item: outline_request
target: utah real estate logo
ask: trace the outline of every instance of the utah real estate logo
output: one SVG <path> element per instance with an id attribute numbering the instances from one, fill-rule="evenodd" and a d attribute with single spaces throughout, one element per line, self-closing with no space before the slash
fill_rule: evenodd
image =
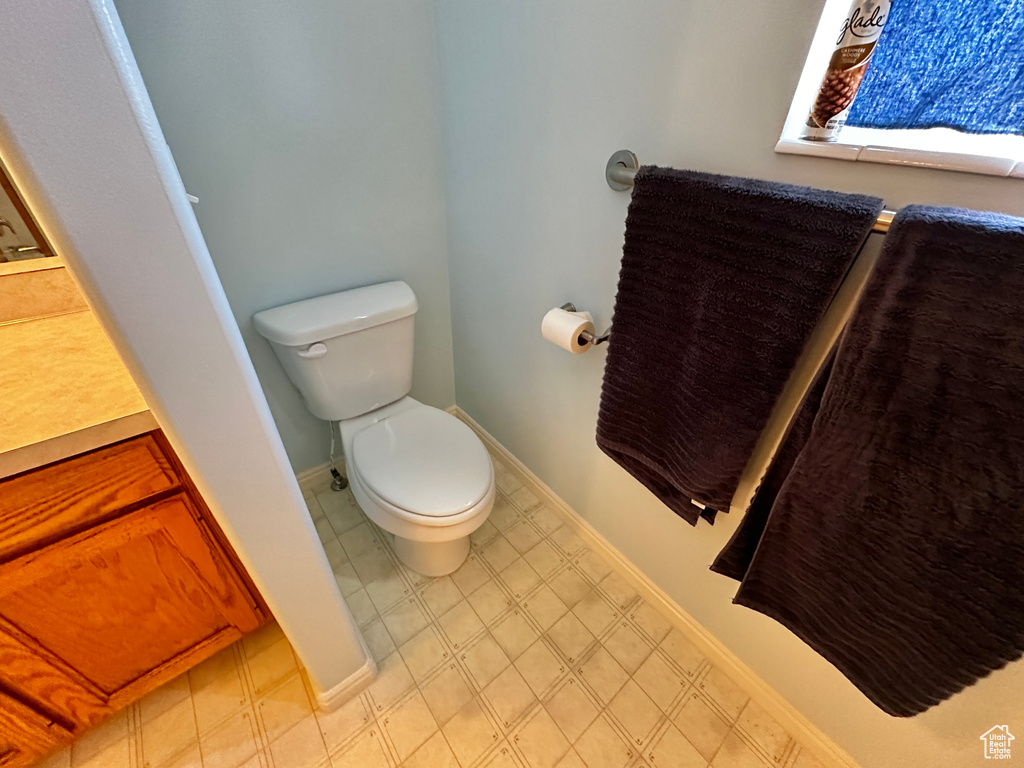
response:
<path id="1" fill-rule="evenodd" d="M 984 743 L 984 755 L 985 759 L 1009 759 L 1011 756 L 1011 743 L 1015 738 L 1009 731 L 1007 725 L 997 725 L 979 737 Z"/>

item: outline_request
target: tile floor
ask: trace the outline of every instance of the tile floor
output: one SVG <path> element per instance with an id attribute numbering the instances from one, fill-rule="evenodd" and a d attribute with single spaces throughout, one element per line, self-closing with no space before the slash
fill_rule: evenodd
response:
<path id="1" fill-rule="evenodd" d="M 275 625 L 247 637 L 159 689 L 39 766 L 47 768 L 396 768 L 821 768 L 820 764 L 740 688 L 717 669 L 554 513 L 496 461 L 499 494 L 491 517 L 474 535 L 468 561 L 450 577 L 428 579 L 400 566 L 386 534 L 366 520 L 349 493 L 320 488 L 304 489 L 311 513 L 341 589 L 380 667 L 379 677 L 371 687 L 334 713 L 319 712 L 287 640 Z"/>

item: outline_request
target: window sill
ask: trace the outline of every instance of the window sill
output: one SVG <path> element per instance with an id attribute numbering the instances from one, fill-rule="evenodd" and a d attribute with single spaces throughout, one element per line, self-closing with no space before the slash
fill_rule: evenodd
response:
<path id="1" fill-rule="evenodd" d="M 946 129 L 895 131 L 844 127 L 837 142 L 817 142 L 800 139 L 786 131 L 776 145 L 775 151 L 779 153 L 823 157 L 842 160 L 904 165 L 1005 177 L 1024 178 L 1024 160 L 1015 159 L 1023 155 L 1024 137 L 1012 136 L 983 136 L 967 135 Z"/>
<path id="2" fill-rule="evenodd" d="M 845 126 L 834 143 L 806 141 L 799 138 L 836 42 L 836 31 L 840 29 L 850 5 L 850 0 L 826 0 L 780 139 L 775 148 L 776 152 L 854 161 L 904 165 L 1006 177 L 1024 178 L 1024 136 L 1004 135 L 974 135 L 943 128 L 908 130 L 869 129 Z"/>
<path id="3" fill-rule="evenodd" d="M 943 128 L 908 130 L 892 130 L 860 128 L 845 125 L 835 143 L 807 141 L 799 138 L 836 42 L 835 32 L 841 27 L 851 0 L 826 0 L 780 139 L 775 148 L 776 152 L 854 161 L 904 165 L 1006 177 L 1024 178 L 1024 136 L 1002 135 L 974 135 Z"/>

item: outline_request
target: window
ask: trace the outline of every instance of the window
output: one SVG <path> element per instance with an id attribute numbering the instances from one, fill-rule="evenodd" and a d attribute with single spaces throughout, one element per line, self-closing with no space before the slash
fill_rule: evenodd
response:
<path id="1" fill-rule="evenodd" d="M 849 9 L 851 0 L 827 0 L 776 151 L 849 160 L 903 164 L 1024 178 L 1024 69 L 1024 0 L 894 0 L 891 14 L 850 113 L 849 121 L 833 143 L 801 140 L 800 136 Z M 958 25 L 950 29 L 948 20 L 956 18 Z"/>

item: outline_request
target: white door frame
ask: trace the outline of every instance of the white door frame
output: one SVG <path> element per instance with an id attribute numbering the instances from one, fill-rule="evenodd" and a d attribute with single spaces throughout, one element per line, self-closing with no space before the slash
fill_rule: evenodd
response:
<path id="1" fill-rule="evenodd" d="M 303 662 L 325 705 L 334 706 L 371 679 L 376 669 L 337 586 L 284 451 L 265 399 L 111 0 L 0 0 L 5 33 L 0 55 L 0 153 L 54 248 L 67 262 L 162 427 Z"/>

